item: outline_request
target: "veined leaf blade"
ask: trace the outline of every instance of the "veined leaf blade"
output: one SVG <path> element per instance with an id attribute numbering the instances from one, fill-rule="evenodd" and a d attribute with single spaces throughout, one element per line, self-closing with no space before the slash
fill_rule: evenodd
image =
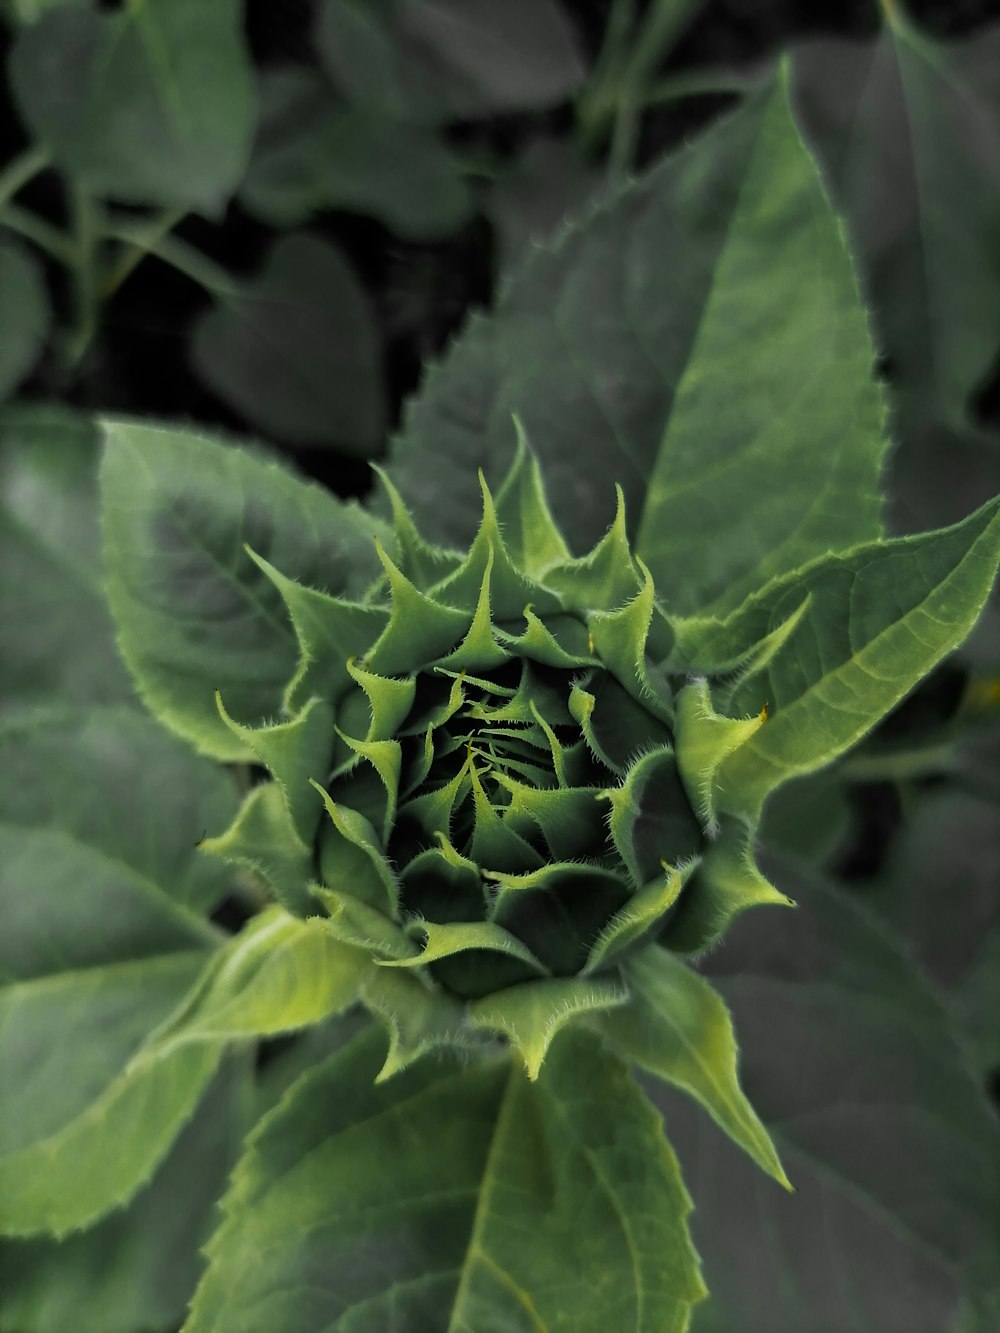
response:
<path id="1" fill-rule="evenodd" d="M 520 417 L 545 472 L 556 518 L 581 547 L 599 541 L 613 515 L 613 494 L 593 485 L 594 473 L 621 484 L 640 553 L 653 571 L 659 596 L 677 614 L 729 609 L 771 576 L 875 535 L 880 531 L 878 483 L 885 447 L 882 392 L 870 377 L 874 351 L 841 231 L 792 118 L 781 77 L 692 144 L 607 200 L 534 254 L 507 284 L 491 317 L 474 319 L 444 362 L 431 370 L 394 446 L 392 474 L 429 534 L 455 544 L 470 537 L 475 485 L 460 478 L 470 461 L 481 462 L 492 479 L 500 477 L 515 448 L 512 413 Z M 788 265 L 773 266 L 775 225 L 791 246 Z"/>
<path id="2" fill-rule="evenodd" d="M 225 1204 L 225 1220 L 209 1247 L 210 1267 L 194 1301 L 186 1333 L 259 1333 L 285 1324 L 304 1331 L 339 1327 L 354 1333 L 382 1333 L 387 1327 L 449 1329 L 451 1333 L 512 1333 L 513 1329 L 680 1333 L 703 1290 L 683 1222 L 690 1205 L 666 1142 L 622 1066 L 584 1033 L 559 1038 L 536 1085 L 508 1061 L 484 1061 L 467 1069 L 425 1061 L 377 1087 L 372 1085 L 385 1045 L 369 1033 L 302 1079 L 254 1133 Z M 290 1206 L 298 1220 L 291 1231 L 280 1221 Z"/>
<path id="3" fill-rule="evenodd" d="M 260 456 L 188 432 L 125 421 L 105 422 L 107 445 L 102 477 L 109 601 L 119 629 L 119 644 L 142 696 L 158 720 L 208 754 L 222 760 L 251 759 L 252 755 L 224 723 L 214 703 L 217 689 L 236 721 L 254 723 L 280 715 L 284 688 L 296 669 L 299 650 L 279 592 L 243 548 L 248 545 L 289 577 L 340 594 L 359 594 L 378 569 L 372 540 L 381 527 L 368 516 Z"/>

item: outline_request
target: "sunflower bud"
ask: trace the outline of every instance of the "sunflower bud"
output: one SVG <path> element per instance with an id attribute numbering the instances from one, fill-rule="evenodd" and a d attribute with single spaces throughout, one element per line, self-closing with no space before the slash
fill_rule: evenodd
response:
<path id="1" fill-rule="evenodd" d="M 364 998 L 386 1018 L 396 1039 L 395 1068 L 422 1048 L 472 1030 L 504 1034 L 518 1045 L 534 1074 L 554 1031 L 575 1013 L 615 1006 L 628 998 L 619 968 L 628 955 L 652 940 L 684 952 L 710 945 L 735 913 L 754 902 L 784 901 L 751 864 L 751 828 L 730 798 L 720 807 L 716 776 L 723 761 L 764 723 L 764 717 L 737 719 L 716 714 L 707 681 L 671 680 L 661 667 L 672 637 L 646 566 L 631 553 L 620 490 L 615 520 L 597 547 L 574 558 L 549 511 L 538 466 L 522 442 L 496 500 L 482 480 L 482 520 L 466 555 L 427 544 L 388 480 L 395 538 L 392 554 L 378 546 L 385 574 L 363 602 L 348 602 L 296 584 L 255 555 L 284 598 L 301 646 L 300 666 L 285 695 L 289 721 L 252 730 L 225 716 L 273 779 L 253 789 L 235 824 L 209 848 L 254 867 L 289 909 L 305 915 L 322 910 L 340 941 L 369 955 L 373 967 Z"/>

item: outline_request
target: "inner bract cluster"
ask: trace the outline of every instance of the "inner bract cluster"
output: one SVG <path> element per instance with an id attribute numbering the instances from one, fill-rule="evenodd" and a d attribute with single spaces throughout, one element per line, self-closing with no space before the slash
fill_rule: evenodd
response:
<path id="1" fill-rule="evenodd" d="M 427 544 L 389 482 L 395 540 L 392 555 L 378 544 L 385 575 L 363 601 L 349 602 L 294 584 L 256 556 L 284 597 L 303 649 L 299 669 L 287 692 L 288 722 L 254 731 L 228 719 L 274 776 L 215 849 L 255 865 L 286 904 L 304 915 L 324 908 L 330 930 L 381 968 L 409 970 L 425 987 L 472 1006 L 473 1017 L 494 996 L 586 1008 L 621 1001 L 620 963 L 652 939 L 684 951 L 705 947 L 748 900 L 749 830 L 716 814 L 711 787 L 719 762 L 762 723 L 716 716 L 704 681 L 672 681 L 664 668 L 671 635 L 647 569 L 630 551 L 621 494 L 614 522 L 596 548 L 573 557 L 549 511 L 538 466 L 522 444 L 495 501 L 484 481 L 482 520 L 466 555 Z"/>

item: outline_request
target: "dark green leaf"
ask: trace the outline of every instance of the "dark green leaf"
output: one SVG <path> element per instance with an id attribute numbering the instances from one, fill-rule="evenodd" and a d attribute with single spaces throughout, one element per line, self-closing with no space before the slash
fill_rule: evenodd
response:
<path id="1" fill-rule="evenodd" d="M 186 1333 L 259 1333 L 285 1327 L 311 1333 L 336 1327 L 356 1333 L 432 1328 L 458 1333 L 509 1333 L 550 1329 L 555 1333 L 678 1333 L 686 1327 L 690 1307 L 703 1293 L 683 1221 L 690 1206 L 674 1161 L 647 1105 L 621 1066 L 585 1033 L 559 1038 L 536 1085 L 508 1061 L 491 1061 L 463 1069 L 452 1061 L 424 1062 L 377 1087 L 371 1084 L 384 1056 L 384 1043 L 369 1033 L 304 1077 L 256 1130 L 224 1206 L 227 1218 L 209 1247 L 210 1265 L 193 1305 Z"/>
<path id="2" fill-rule="evenodd" d="M 899 407 L 898 422 L 907 444 L 935 419 L 956 428 L 968 420 L 969 397 L 985 379 L 1000 348 L 1000 258 L 995 240 L 1000 226 L 1000 198 L 994 186 L 1000 167 L 1000 27 L 980 28 L 966 39 L 943 42 L 919 30 L 905 17 L 904 5 L 884 6 L 885 27 L 877 41 L 864 43 L 826 40 L 806 45 L 795 55 L 795 93 L 805 129 L 815 145 L 839 207 L 845 213 L 872 301 L 882 349 L 889 359 Z"/>
<path id="3" fill-rule="evenodd" d="M 585 74 L 572 27 L 556 0 L 440 0 L 327 0 L 321 10 L 317 37 L 321 58 L 342 91 L 357 105 L 407 121 L 430 123 L 547 107 L 567 99 L 579 86 Z"/>
<path id="4" fill-rule="evenodd" d="M 907 825 L 893 847 L 883 880 L 866 891 L 865 899 L 912 949 L 937 983 L 950 995 L 955 1017 L 979 1067 L 986 1073 L 1000 1065 L 1000 1036 L 996 1019 L 1000 1006 L 1000 819 L 995 803 L 945 788 L 928 791 L 913 811 Z"/>
<path id="5" fill-rule="evenodd" d="M 221 936 L 194 908 L 216 899 L 226 878 L 196 850 L 203 819 L 233 808 L 225 776 L 140 717 L 123 709 L 74 713 L 69 710 L 7 723 L 0 732 L 0 907 L 4 928 L 0 950 L 0 1175 L 0 1230 L 15 1235 L 67 1232 L 88 1224 L 137 1191 L 191 1114 L 218 1058 L 214 1050 L 187 1049 L 155 1069 L 128 1066 L 142 1045 L 184 996 Z"/>
<path id="6" fill-rule="evenodd" d="M 736 668 L 755 643 L 793 626 L 768 661 L 733 688 L 726 708 L 732 714 L 770 712 L 766 723 L 720 767 L 721 808 L 756 812 L 769 792 L 788 780 L 829 763 L 868 732 L 940 659 L 966 639 L 994 582 L 1000 553 L 1000 501 L 995 501 L 951 529 L 860 546 L 843 554 L 816 561 L 802 572 L 781 577 L 725 620 L 676 621 L 678 636 L 672 663 L 676 669 L 711 673 Z"/>
<path id="7" fill-rule="evenodd" d="M 500 267 L 509 269 L 529 253 L 530 244 L 549 240 L 595 191 L 600 178 L 596 169 L 588 163 L 572 142 L 556 139 L 536 139 L 506 167 L 491 190 L 486 208 L 498 236 Z"/>
<path id="8" fill-rule="evenodd" d="M 173 947 L 192 947 L 206 939 L 206 927 L 187 909 L 210 910 L 225 892 L 232 873 L 197 848 L 207 829 L 223 826 L 236 810 L 236 793 L 229 777 L 144 717 L 123 708 L 56 709 L 9 721 L 0 728 L 0 819 L 9 830 L 23 830 L 17 840 L 23 855 L 40 857 L 39 874 L 17 873 L 8 862 L 0 871 L 11 895 L 1 911 L 5 922 L 0 971 L 12 968 L 21 975 L 28 957 L 39 947 L 66 966 L 70 959 L 132 957 L 165 949 L 168 922 L 187 923 L 194 933 Z M 77 864 L 76 874 L 93 873 L 92 890 L 68 889 L 75 876 L 60 877 L 44 871 L 45 861 Z M 86 928 L 96 917 L 102 924 L 99 932 Z M 55 901 L 46 900 L 46 886 L 58 895 Z M 148 936 L 148 950 L 137 943 Z"/>
<path id="9" fill-rule="evenodd" d="M 709 961 L 712 980 L 730 1005 L 741 1040 L 743 1084 L 772 1134 L 797 1191 L 789 1198 L 756 1178 L 751 1167 L 678 1098 L 660 1095 L 698 1204 L 693 1226 L 706 1262 L 711 1299 L 694 1319 L 697 1331 L 754 1333 L 937 1332 L 950 1327 L 956 1303 L 955 1282 L 988 1287 L 995 1279 L 1000 1251 L 1000 1183 L 992 1166 L 1000 1150 L 999 1126 L 955 1042 L 947 1014 L 895 941 L 860 908 L 799 869 L 775 868 L 774 879 L 797 896 L 799 910 L 782 918 L 780 931 L 763 915 L 748 914 Z"/>
<path id="10" fill-rule="evenodd" d="M 115 648 L 113 627 L 104 601 L 98 520 L 96 431 L 88 421 L 55 406 L 39 408 L 8 408 L 0 418 L 0 583 L 0 709 L 56 699 L 64 703 L 101 703 L 134 698 L 128 677 Z"/>
<path id="11" fill-rule="evenodd" d="M 195 325 L 191 350 L 194 366 L 207 383 L 252 424 L 272 436 L 298 444 L 326 445 L 364 456 L 377 452 L 381 445 L 384 409 L 378 330 L 366 293 L 348 263 L 332 245 L 317 238 L 302 235 L 278 239 L 257 275 L 215 298 L 215 304 Z"/>
<path id="12" fill-rule="evenodd" d="M 475 506 L 471 483 L 460 481 L 474 459 L 498 474 L 514 449 L 511 413 L 518 412 L 546 473 L 557 517 L 580 545 L 598 540 L 612 516 L 612 481 L 622 483 L 642 556 L 651 564 L 660 597 L 677 613 L 735 605 L 766 578 L 879 532 L 877 483 L 884 447 L 881 393 L 868 376 L 874 353 L 840 229 L 791 117 L 781 79 L 690 146 L 606 203 L 548 249 L 537 250 L 502 294 L 493 318 L 472 323 L 445 363 L 432 373 L 394 448 L 394 475 L 430 534 L 456 540 L 467 536 Z M 776 233 L 782 236 L 782 264 L 774 264 Z"/>
<path id="13" fill-rule="evenodd" d="M 198 1251 L 209 1235 L 216 1200 L 224 1187 L 238 1129 L 239 1100 L 245 1068 L 229 1070 L 209 1091 L 193 1120 L 183 1131 L 149 1186 L 124 1211 L 119 1211 L 87 1231 L 58 1242 L 44 1240 L 0 1242 L 0 1317 L 4 1328 L 29 1333 L 123 1333 L 178 1327 L 203 1263 Z"/>
<path id="14" fill-rule="evenodd" d="M 122 650 L 147 704 L 160 720 L 206 752 L 224 760 L 253 757 L 218 715 L 214 691 L 220 690 L 230 716 L 253 724 L 280 711 L 284 687 L 296 669 L 299 650 L 279 592 L 243 548 L 246 543 L 291 577 L 336 593 L 358 594 L 379 568 L 372 539 L 380 526 L 354 506 L 345 505 L 272 462 L 187 432 L 120 421 L 106 424 L 108 442 L 103 478 L 109 597 L 118 625 Z"/>
<path id="15" fill-rule="evenodd" d="M 0 239 L 0 401 L 8 396 L 32 368 L 43 347 L 50 319 L 49 302 L 41 270 L 31 253 L 19 243 L 5 237 Z"/>
<path id="16" fill-rule="evenodd" d="M 111 13 L 83 8 L 55 7 L 17 37 L 11 56 L 11 83 L 18 107 L 33 135 L 50 149 L 59 168 L 93 193 L 131 202 L 195 208 L 217 214 L 239 181 L 249 153 L 254 114 L 253 88 L 241 31 L 241 0 L 131 0 Z"/>
<path id="17" fill-rule="evenodd" d="M 256 146 L 239 197 L 248 210 L 268 224 L 281 227 L 297 226 L 323 210 L 336 209 L 373 216 L 401 238 L 427 242 L 451 235 L 467 221 L 473 212 L 473 200 L 457 156 L 430 130 L 342 105 L 322 80 L 303 70 L 282 68 L 266 75 L 262 85 L 262 113 Z"/>

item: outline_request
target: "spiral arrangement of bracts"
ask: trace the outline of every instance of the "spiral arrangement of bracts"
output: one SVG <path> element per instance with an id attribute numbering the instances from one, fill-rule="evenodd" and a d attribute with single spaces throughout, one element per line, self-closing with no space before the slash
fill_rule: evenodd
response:
<path id="1" fill-rule="evenodd" d="M 287 908 L 304 916 L 322 913 L 335 937 L 371 960 L 360 994 L 393 1033 L 392 1069 L 431 1045 L 500 1034 L 517 1044 L 533 1077 L 555 1032 L 572 1015 L 628 1003 L 621 962 L 652 941 L 678 952 L 697 952 L 712 944 L 737 912 L 758 902 L 785 902 L 752 863 L 752 822 L 732 799 L 718 803 L 721 764 L 763 724 L 765 715 L 739 719 L 715 712 L 709 681 L 672 678 L 663 668 L 673 634 L 647 569 L 630 551 L 621 492 L 613 525 L 592 552 L 574 558 L 551 514 L 537 463 L 521 437 L 514 462 L 495 499 L 482 479 L 483 518 L 465 555 L 426 543 L 388 478 L 383 478 L 392 507 L 391 555 L 378 543 L 384 574 L 361 601 L 351 602 L 299 585 L 254 554 L 282 595 L 300 642 L 300 665 L 286 692 L 287 721 L 250 729 L 221 712 L 270 776 L 252 789 L 232 828 L 206 846 L 254 869 Z M 740 671 L 755 670 L 752 653 Z"/>

